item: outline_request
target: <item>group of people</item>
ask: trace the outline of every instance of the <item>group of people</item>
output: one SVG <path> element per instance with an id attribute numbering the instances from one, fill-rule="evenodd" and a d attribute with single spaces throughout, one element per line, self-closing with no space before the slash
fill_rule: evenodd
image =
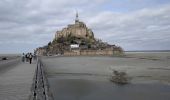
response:
<path id="1" fill-rule="evenodd" d="M 34 55 L 31 53 L 25 53 L 27 54 L 23 53 L 22 56 L 22 62 L 29 62 L 31 65 L 33 57 L 35 59 L 36 59 L 36 55 L 34 53 Z"/>

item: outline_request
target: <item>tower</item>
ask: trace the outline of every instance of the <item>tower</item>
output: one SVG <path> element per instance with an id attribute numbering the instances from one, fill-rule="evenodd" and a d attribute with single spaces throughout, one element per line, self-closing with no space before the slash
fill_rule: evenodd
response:
<path id="1" fill-rule="evenodd" d="M 76 16 L 75 23 L 78 22 L 79 22 L 79 19 L 78 16 L 79 18 L 78 13 L 76 10 Z"/>

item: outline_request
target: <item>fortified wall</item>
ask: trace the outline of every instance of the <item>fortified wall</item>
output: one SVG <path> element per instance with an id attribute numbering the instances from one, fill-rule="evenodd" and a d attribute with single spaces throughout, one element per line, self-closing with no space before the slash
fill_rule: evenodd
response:
<path id="1" fill-rule="evenodd" d="M 118 55 L 122 54 L 122 51 L 118 50 L 112 51 L 114 50 L 77 50 L 75 51 L 68 51 L 64 52 L 64 56 L 111 56 Z"/>

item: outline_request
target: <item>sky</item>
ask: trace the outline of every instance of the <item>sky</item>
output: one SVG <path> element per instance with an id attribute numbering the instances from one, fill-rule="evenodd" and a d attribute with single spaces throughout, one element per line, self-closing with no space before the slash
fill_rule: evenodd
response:
<path id="1" fill-rule="evenodd" d="M 94 33 L 95 37 L 111 44 L 115 44 L 122 47 L 125 50 L 170 50 L 170 0 L 0 0 L 0 53 L 16 53 L 29 52 L 34 50 L 35 48 L 43 46 L 54 39 L 55 33 L 58 30 L 60 30 L 65 27 L 69 24 L 73 24 L 75 19 L 76 11 L 78 11 L 80 21 L 83 21 Z"/>

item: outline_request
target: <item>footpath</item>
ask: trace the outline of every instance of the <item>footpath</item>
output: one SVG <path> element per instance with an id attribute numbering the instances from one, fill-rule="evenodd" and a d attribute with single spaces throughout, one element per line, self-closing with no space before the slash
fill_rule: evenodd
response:
<path id="1" fill-rule="evenodd" d="M 9 66 L 12 68 L 8 68 L 5 72 L 0 73 L 0 100 L 28 100 L 30 96 L 31 92 L 31 89 L 32 85 L 35 72 L 36 67 L 36 63 L 34 60 L 32 64 L 26 63 L 22 63 L 22 62 L 16 65 L 12 66 Z"/>

